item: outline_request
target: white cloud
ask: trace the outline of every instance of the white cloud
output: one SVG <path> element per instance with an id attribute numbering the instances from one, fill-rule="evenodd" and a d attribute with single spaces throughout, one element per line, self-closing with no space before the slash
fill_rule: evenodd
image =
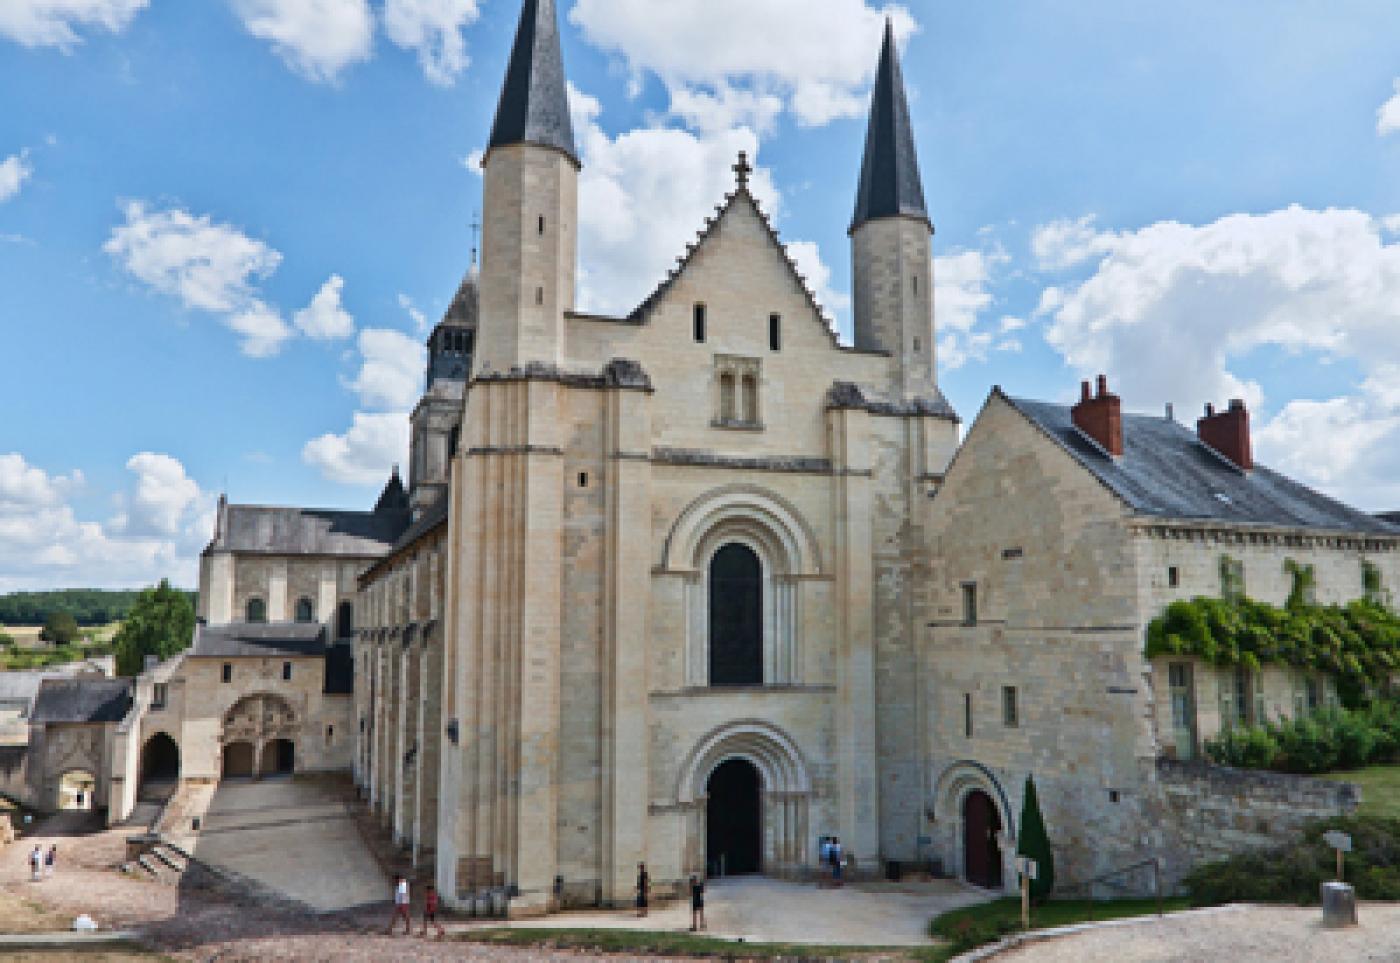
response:
<path id="1" fill-rule="evenodd" d="M 296 312 L 293 319 L 295 325 L 305 336 L 326 340 L 345 338 L 354 333 L 354 319 L 342 306 L 343 278 L 333 273 L 319 290 L 308 306 Z"/>
<path id="2" fill-rule="evenodd" d="M 480 14 L 478 0 L 385 0 L 383 15 L 386 32 L 390 40 L 401 48 L 417 51 L 420 66 L 429 81 L 440 86 L 451 86 L 469 63 L 462 31 L 477 20 Z"/>
<path id="3" fill-rule="evenodd" d="M 354 63 L 369 60 L 372 50 L 374 21 L 368 0 L 232 0 L 234 8 L 251 36 L 271 42 L 273 49 L 292 70 L 315 82 L 335 82 L 343 69 Z"/>
<path id="4" fill-rule="evenodd" d="M 620 313 L 633 309 L 660 280 L 726 194 L 735 187 L 731 168 L 740 150 L 747 151 L 752 163 L 758 161 L 758 137 L 745 127 L 699 134 L 660 126 L 635 129 L 611 138 L 597 122 L 601 109 L 598 100 L 569 86 L 570 106 L 583 160 L 579 194 L 580 271 L 578 300 L 581 310 Z M 759 167 L 750 178 L 751 189 L 770 216 L 776 215 L 781 199 L 768 170 Z"/>
<path id="5" fill-rule="evenodd" d="M 131 490 L 118 495 L 119 515 L 106 525 L 80 519 L 70 501 L 83 485 L 82 472 L 54 476 L 28 463 L 20 453 L 0 454 L 0 591 L 73 585 L 110 586 L 151 584 L 164 576 L 189 587 L 196 583 L 197 555 L 212 533 L 213 499 L 188 477 L 179 461 L 168 455 L 143 451 L 126 462 L 134 476 Z"/>
<path id="6" fill-rule="evenodd" d="M 28 163 L 26 153 L 22 151 L 20 154 L 12 155 L 0 162 L 0 203 L 7 201 L 17 195 L 25 182 L 33 173 L 32 165 Z"/>
<path id="7" fill-rule="evenodd" d="M 425 346 L 397 330 L 369 328 L 360 333 L 358 342 L 362 360 L 361 367 L 355 379 L 346 385 L 359 394 L 361 407 L 405 411 L 413 406 L 420 394 L 426 357 Z"/>
<path id="8" fill-rule="evenodd" d="M 1377 134 L 1383 136 L 1400 131 L 1400 79 L 1395 79 L 1394 84 L 1394 94 L 1380 106 L 1377 112 Z"/>
<path id="9" fill-rule="evenodd" d="M 786 244 L 789 255 L 826 313 L 830 321 L 835 322 L 843 318 L 850 305 L 850 296 L 831 287 L 831 270 L 823 260 L 817 243 L 808 241 L 791 241 Z M 849 343 L 849 337 L 844 337 L 845 342 Z"/>
<path id="10" fill-rule="evenodd" d="M 0 4 L 0 34 L 27 47 L 56 47 L 66 52 L 82 42 L 76 30 L 84 27 L 101 28 L 116 34 L 124 30 L 138 12 L 148 5 L 149 0 L 3 0 Z"/>
<path id="11" fill-rule="evenodd" d="M 425 313 L 417 307 L 413 300 L 407 294 L 399 293 L 397 299 L 400 306 L 409 316 L 414 323 L 415 329 L 420 335 L 427 333 L 428 323 Z"/>
<path id="12" fill-rule="evenodd" d="M 670 108 L 672 112 L 690 126 L 704 132 L 719 131 L 740 126 L 750 126 L 760 133 L 769 133 L 784 107 L 784 100 L 776 94 L 737 89 L 728 83 L 721 83 L 715 91 L 685 88 L 671 90 Z"/>
<path id="13" fill-rule="evenodd" d="M 388 476 L 392 465 L 405 463 L 408 454 L 409 436 L 408 420 L 404 412 L 371 413 L 355 412 L 350 429 L 344 434 L 326 434 L 307 442 L 302 451 L 303 460 L 330 480 L 346 484 L 369 485 L 382 484 Z"/>
<path id="14" fill-rule="evenodd" d="M 472 173 L 478 176 L 483 176 L 484 151 L 480 149 L 474 149 L 461 159 L 462 166 Z"/>
<path id="15" fill-rule="evenodd" d="M 893 16 L 898 39 L 904 41 L 917 27 L 904 7 L 875 8 L 863 0 L 825 0 L 816 13 L 810 0 L 708 0 L 702 3 L 657 2 L 653 0 L 578 0 L 568 17 L 592 44 L 620 56 L 634 76 L 645 70 L 658 75 L 672 96 L 672 109 L 696 123 L 707 117 L 722 126 L 744 125 L 763 131 L 763 118 L 771 112 L 771 98 L 781 98 L 802 125 L 819 126 L 839 118 L 860 117 L 866 108 L 866 89 L 874 73 L 885 16 Z"/>
<path id="16" fill-rule="evenodd" d="M 277 354 L 286 340 L 291 337 L 292 331 L 276 309 L 258 300 L 252 300 L 246 307 L 225 317 L 224 324 L 244 338 L 239 348 L 246 356 L 254 358 L 266 358 Z"/>
<path id="17" fill-rule="evenodd" d="M 1400 391 L 1390 389 L 1400 366 L 1400 243 L 1388 242 L 1381 220 L 1356 210 L 1311 210 L 1296 206 L 1259 215 L 1235 214 L 1201 226 L 1162 221 L 1133 231 L 1099 232 L 1089 243 L 1100 253 L 1087 280 L 1046 290 L 1039 313 L 1049 319 L 1047 341 L 1084 374 L 1107 372 L 1129 404 L 1155 409 L 1166 399 L 1188 410 L 1242 396 L 1257 411 L 1266 394 L 1266 386 L 1231 369 L 1261 346 L 1354 364 L 1365 380 L 1355 391 L 1331 398 L 1305 400 L 1306 386 L 1279 384 L 1274 393 L 1294 399 L 1257 431 L 1261 460 L 1272 460 L 1306 480 L 1373 505 L 1400 502 L 1399 478 L 1388 452 L 1400 449 L 1396 426 L 1400 411 Z"/>
<path id="18" fill-rule="evenodd" d="M 1015 329 L 1003 327 L 997 330 L 983 324 L 984 316 L 995 301 L 991 290 L 994 269 L 1010 259 L 999 247 L 988 250 L 966 250 L 933 257 L 934 306 L 936 329 L 938 336 L 938 365 L 945 370 L 953 370 L 971 361 L 985 360 L 989 350 L 1019 350 L 1020 346 L 1014 339 L 997 340 L 997 335 Z"/>
<path id="19" fill-rule="evenodd" d="M 1094 228 L 1094 215 L 1086 215 L 1076 220 L 1062 219 L 1034 228 L 1031 237 L 1031 250 L 1041 270 L 1058 271 L 1075 267 L 1095 257 L 1104 255 L 1111 249 L 1114 238 L 1112 234 L 1102 234 Z"/>

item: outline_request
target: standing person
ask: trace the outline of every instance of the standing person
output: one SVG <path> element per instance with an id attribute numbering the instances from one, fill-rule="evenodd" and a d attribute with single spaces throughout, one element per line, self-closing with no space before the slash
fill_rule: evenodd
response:
<path id="1" fill-rule="evenodd" d="M 437 919 L 437 914 L 439 907 L 439 897 L 434 885 L 430 883 L 425 885 L 423 924 L 421 936 L 426 937 L 429 923 L 436 928 L 438 940 L 445 939 L 445 931 Z"/>
<path id="2" fill-rule="evenodd" d="M 393 914 L 387 933 L 392 936 L 396 924 L 401 917 L 404 921 L 405 935 L 411 935 L 410 892 L 408 881 L 403 875 L 395 875 L 394 906 Z"/>
<path id="3" fill-rule="evenodd" d="M 832 850 L 833 846 L 832 837 L 828 836 L 822 836 L 819 851 L 820 863 L 829 873 L 832 862 Z M 819 876 L 819 886 L 824 886 L 828 884 L 821 881 Z"/>
<path id="4" fill-rule="evenodd" d="M 842 886 L 842 873 L 843 849 L 839 838 L 833 837 L 832 846 L 832 874 L 833 884 L 838 887 Z"/>
<path id="5" fill-rule="evenodd" d="M 692 915 L 691 932 L 705 929 L 704 904 L 704 883 L 695 875 L 691 875 L 689 880 L 691 899 Z"/>
<path id="6" fill-rule="evenodd" d="M 31 868 L 33 882 L 38 882 L 42 880 L 42 870 L 44 859 L 41 846 L 36 843 L 29 857 Z"/>
<path id="7" fill-rule="evenodd" d="M 54 873 L 56 861 L 56 844 L 52 844 L 45 856 L 45 868 L 44 873 L 45 877 L 52 877 Z"/>
<path id="8" fill-rule="evenodd" d="M 637 916 L 642 917 L 647 917 L 649 897 L 649 876 L 644 862 L 639 862 L 636 889 L 636 900 Z"/>

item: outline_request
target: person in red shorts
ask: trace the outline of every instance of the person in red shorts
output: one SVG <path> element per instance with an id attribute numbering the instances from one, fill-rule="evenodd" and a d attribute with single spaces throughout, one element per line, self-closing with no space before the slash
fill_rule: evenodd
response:
<path id="1" fill-rule="evenodd" d="M 407 879 L 401 875 L 396 875 L 393 895 L 394 903 L 393 915 L 387 932 L 392 935 L 396 924 L 401 918 L 404 923 L 404 935 L 411 935 L 410 891 Z"/>
<path id="2" fill-rule="evenodd" d="M 430 922 L 437 931 L 437 937 L 440 941 L 445 938 L 445 931 L 436 918 L 439 908 L 439 897 L 434 884 L 427 884 L 425 888 L 423 923 L 421 936 L 426 938 Z"/>

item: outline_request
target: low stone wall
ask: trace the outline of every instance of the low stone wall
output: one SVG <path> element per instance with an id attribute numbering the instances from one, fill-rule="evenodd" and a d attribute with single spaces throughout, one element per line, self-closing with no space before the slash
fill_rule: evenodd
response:
<path id="1" fill-rule="evenodd" d="M 1354 784 L 1312 777 L 1230 768 L 1201 761 L 1185 762 L 1159 758 L 1156 768 L 1161 810 L 1156 821 L 1163 834 L 1162 847 L 1166 884 L 1173 888 L 1192 867 L 1248 850 L 1278 845 L 1296 835 L 1306 823 L 1351 814 L 1360 802 L 1360 792 Z"/>

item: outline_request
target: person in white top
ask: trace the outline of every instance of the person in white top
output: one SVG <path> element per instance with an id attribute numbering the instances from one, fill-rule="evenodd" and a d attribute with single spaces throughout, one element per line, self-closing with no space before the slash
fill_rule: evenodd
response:
<path id="1" fill-rule="evenodd" d="M 401 917 L 404 922 L 404 935 L 410 935 L 412 927 L 410 911 L 411 900 L 409 884 L 405 876 L 399 875 L 395 878 L 393 915 L 387 932 L 392 935 L 396 924 Z"/>
<path id="2" fill-rule="evenodd" d="M 44 856 L 41 847 L 36 844 L 31 853 L 29 859 L 31 865 L 32 877 L 32 881 L 37 882 L 41 881 L 43 877 Z"/>

